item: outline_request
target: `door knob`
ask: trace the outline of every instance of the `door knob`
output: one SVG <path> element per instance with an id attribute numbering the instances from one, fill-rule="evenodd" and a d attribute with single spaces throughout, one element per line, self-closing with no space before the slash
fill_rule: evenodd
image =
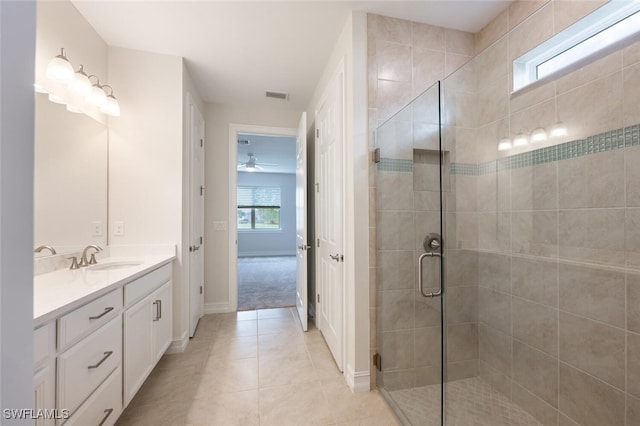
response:
<path id="1" fill-rule="evenodd" d="M 193 245 L 189 247 L 189 251 L 191 252 L 195 252 L 195 251 L 199 250 L 200 246 L 200 245 Z"/>
<path id="2" fill-rule="evenodd" d="M 337 255 L 329 255 L 331 259 L 336 261 L 339 262 L 344 261 L 344 256 L 339 254 L 335 254 Z"/>
<path id="3" fill-rule="evenodd" d="M 298 249 L 305 251 L 311 248 L 311 246 L 309 245 L 299 245 L 298 247 L 297 245 Z"/>

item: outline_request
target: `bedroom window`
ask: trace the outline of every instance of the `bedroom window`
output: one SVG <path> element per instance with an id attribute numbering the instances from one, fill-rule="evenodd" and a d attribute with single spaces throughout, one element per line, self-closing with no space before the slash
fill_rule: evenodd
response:
<path id="1" fill-rule="evenodd" d="M 280 230 L 281 187 L 272 187 L 246 186 L 237 188 L 237 230 Z"/>
<path id="2" fill-rule="evenodd" d="M 548 40 L 513 61 L 513 92 L 531 85 L 537 81 L 558 75 L 563 72 L 574 69 L 609 53 L 620 47 L 623 43 L 640 33 L 640 2 L 618 1 L 614 0 L 601 7 Z"/>

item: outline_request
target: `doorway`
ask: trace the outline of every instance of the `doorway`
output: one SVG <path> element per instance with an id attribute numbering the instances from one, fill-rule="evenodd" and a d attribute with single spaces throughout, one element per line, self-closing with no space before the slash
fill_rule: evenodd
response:
<path id="1" fill-rule="evenodd" d="M 230 205 L 233 210 L 230 214 L 231 233 L 230 268 L 230 300 L 238 311 L 287 307 L 295 306 L 296 302 L 296 129 L 232 125 L 230 131 L 230 141 L 236 144 L 233 150 L 233 168 L 230 174 Z"/>

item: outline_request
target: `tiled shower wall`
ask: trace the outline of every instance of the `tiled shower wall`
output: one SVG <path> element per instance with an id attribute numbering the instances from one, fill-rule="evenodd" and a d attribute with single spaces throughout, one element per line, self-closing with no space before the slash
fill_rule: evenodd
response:
<path id="1" fill-rule="evenodd" d="M 633 44 L 570 74 L 518 94 L 510 95 L 510 64 L 513 59 L 584 16 L 604 2 L 550 1 L 546 2 L 515 2 L 476 36 L 475 49 L 483 53 L 444 82 L 444 139 L 451 161 L 450 197 L 446 199 L 449 250 L 449 303 L 468 304 L 467 314 L 477 309 L 478 373 L 546 425 L 640 425 L 640 197 L 640 142 L 637 125 L 640 121 L 640 43 Z M 496 151 L 499 138 L 541 127 L 548 129 L 559 120 L 569 128 L 569 136 L 505 153 Z M 370 106 L 371 128 L 380 122 L 375 114 L 406 104 L 379 97 L 378 49 L 371 45 L 379 36 L 370 19 Z M 477 286 L 477 299 L 464 301 L 455 292 L 456 273 L 466 276 L 467 287 Z M 372 257 L 372 308 L 376 306 L 375 279 L 387 265 L 377 265 Z M 411 23 L 392 21 L 395 26 L 411 27 Z M 371 207 L 372 223 L 376 223 L 376 207 Z M 516 25 L 537 9 L 522 25 Z M 399 97 L 407 91 L 394 90 Z M 414 167 L 421 168 L 416 156 Z M 374 172 L 370 183 L 375 189 Z"/>
<path id="2" fill-rule="evenodd" d="M 378 175 L 379 205 L 376 212 L 376 174 L 373 164 L 370 173 L 371 224 L 383 223 L 377 238 L 375 225 L 371 229 L 370 292 L 372 330 L 376 330 L 376 318 L 381 324 L 376 333 L 372 333 L 371 348 L 372 355 L 379 345 L 385 345 L 383 364 L 386 389 L 395 389 L 433 383 L 439 380 L 439 301 L 420 298 L 416 292 L 416 257 L 426 232 L 439 232 L 439 182 L 437 146 L 438 124 L 437 118 L 438 98 L 437 90 L 423 96 L 423 102 L 408 110 L 388 126 L 383 156 L 394 159 L 394 164 L 383 164 L 385 170 Z M 474 34 L 374 15 L 368 15 L 370 146 L 374 148 L 373 130 L 418 95 L 471 58 L 475 47 Z M 430 264 L 430 270 L 435 270 L 436 264 Z M 381 265 L 376 269 L 376 256 Z"/>

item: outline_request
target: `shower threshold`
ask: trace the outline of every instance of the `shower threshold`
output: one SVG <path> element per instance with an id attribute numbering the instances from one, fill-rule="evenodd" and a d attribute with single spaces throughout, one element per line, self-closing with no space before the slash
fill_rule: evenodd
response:
<path id="1" fill-rule="evenodd" d="M 479 377 L 475 377 L 446 383 L 446 406 L 447 426 L 543 426 L 536 419 Z M 385 396 L 403 424 L 407 426 L 440 426 L 440 385 L 432 385 L 422 387 L 380 392 Z"/>

